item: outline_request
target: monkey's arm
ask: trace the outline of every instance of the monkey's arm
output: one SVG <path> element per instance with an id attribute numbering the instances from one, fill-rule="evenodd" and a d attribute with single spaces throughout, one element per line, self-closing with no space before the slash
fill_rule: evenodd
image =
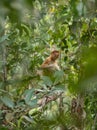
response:
<path id="1" fill-rule="evenodd" d="M 60 70 L 60 68 L 56 60 L 59 58 L 57 56 L 57 59 L 55 54 L 52 54 L 56 52 L 53 52 L 42 64 L 41 67 L 42 69 L 55 70 Z M 58 54 L 59 56 L 59 53 Z"/>
<path id="2" fill-rule="evenodd" d="M 58 64 L 59 63 L 53 62 L 55 63 L 46 64 L 42 64 L 41 67 L 42 69 L 55 70 L 60 70 L 60 68 Z"/>
<path id="3" fill-rule="evenodd" d="M 52 66 L 50 57 L 49 57 L 42 63 L 41 68 L 43 69 L 47 68 L 51 68 Z"/>
<path id="4" fill-rule="evenodd" d="M 59 63 L 56 63 L 52 66 L 54 66 L 56 70 L 60 70 L 60 68 L 58 64 Z"/>

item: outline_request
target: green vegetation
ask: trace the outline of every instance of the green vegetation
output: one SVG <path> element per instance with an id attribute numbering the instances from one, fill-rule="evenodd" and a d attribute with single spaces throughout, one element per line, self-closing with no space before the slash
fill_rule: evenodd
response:
<path id="1" fill-rule="evenodd" d="M 0 3 L 0 130 L 97 130 L 97 0 L 50 0 L 13 0 L 2 0 Z M 38 76 L 38 71 L 40 71 L 40 66 L 44 60 L 50 53 L 53 48 L 54 48 L 60 51 L 59 63 L 61 70 L 55 72 L 53 77 L 43 76 Z"/>

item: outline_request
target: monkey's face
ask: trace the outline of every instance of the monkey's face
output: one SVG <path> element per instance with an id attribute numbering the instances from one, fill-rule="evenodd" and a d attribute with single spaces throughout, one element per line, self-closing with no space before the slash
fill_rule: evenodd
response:
<path id="1" fill-rule="evenodd" d="M 51 54 L 51 56 L 52 60 L 56 60 L 59 56 L 59 51 L 53 51 Z"/>

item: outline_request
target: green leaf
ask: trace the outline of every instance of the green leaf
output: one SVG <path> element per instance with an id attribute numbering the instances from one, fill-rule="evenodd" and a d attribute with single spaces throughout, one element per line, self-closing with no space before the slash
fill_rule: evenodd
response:
<path id="1" fill-rule="evenodd" d="M 34 100 L 29 101 L 27 104 L 32 107 L 33 107 L 33 108 L 37 106 L 37 99 L 32 99 Z"/>
<path id="2" fill-rule="evenodd" d="M 51 77 L 45 76 L 43 76 L 42 79 L 45 85 L 50 86 L 54 85 L 53 84 L 53 83 L 50 78 Z"/>
<path id="3" fill-rule="evenodd" d="M 55 79 L 54 84 L 55 84 L 63 80 L 64 76 L 64 72 L 62 71 L 56 71 L 54 75 Z"/>
<path id="4" fill-rule="evenodd" d="M 0 43 L 6 40 L 9 36 L 9 34 L 7 35 L 5 35 L 0 38 Z"/>
<path id="5" fill-rule="evenodd" d="M 26 91 L 24 95 L 25 97 L 25 101 L 28 105 L 28 103 L 31 99 L 33 96 L 33 91 L 34 93 L 33 89 L 30 89 Z"/>
<path id="6" fill-rule="evenodd" d="M 64 90 L 65 86 L 66 85 L 59 84 L 61 85 L 56 85 L 55 88 L 60 90 Z"/>
<path id="7" fill-rule="evenodd" d="M 33 116 L 40 113 L 41 112 L 40 107 L 32 109 L 29 111 L 29 115 Z"/>
<path id="8" fill-rule="evenodd" d="M 24 117 L 25 120 L 31 123 L 32 123 L 32 119 L 27 116 L 22 116 L 22 120 Z"/>
<path id="9" fill-rule="evenodd" d="M 1 101 L 7 106 L 11 108 L 14 108 L 15 104 L 14 103 L 9 97 L 5 96 L 1 98 Z"/>

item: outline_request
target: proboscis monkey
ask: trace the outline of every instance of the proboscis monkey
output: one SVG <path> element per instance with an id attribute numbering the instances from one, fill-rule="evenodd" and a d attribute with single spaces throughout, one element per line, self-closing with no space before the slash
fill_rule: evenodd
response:
<path id="1" fill-rule="evenodd" d="M 60 68 L 57 62 L 57 58 L 58 59 L 60 54 L 59 51 L 55 50 L 51 52 L 50 56 L 46 58 L 44 62 L 42 63 L 41 68 L 44 69 L 48 69 L 49 71 L 56 70 L 60 70 Z"/>

